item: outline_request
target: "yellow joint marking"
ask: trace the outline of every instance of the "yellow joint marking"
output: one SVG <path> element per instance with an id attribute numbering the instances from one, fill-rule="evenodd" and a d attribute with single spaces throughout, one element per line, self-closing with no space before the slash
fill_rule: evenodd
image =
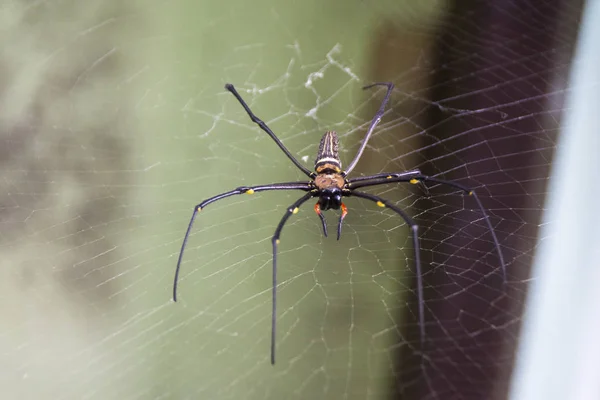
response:
<path id="1" fill-rule="evenodd" d="M 297 214 L 299 210 L 299 208 L 297 207 L 293 209 L 292 212 L 293 214 Z"/>
<path id="2" fill-rule="evenodd" d="M 248 189 L 245 193 L 250 195 L 255 193 L 253 189 Z"/>
<path id="3" fill-rule="evenodd" d="M 418 180 L 413 178 L 413 180 L 412 178 L 409 182 L 412 184 L 416 184 L 420 181 Z"/>
<path id="4" fill-rule="evenodd" d="M 473 195 L 473 191 L 469 191 L 468 194 L 469 196 Z"/>
<path id="5" fill-rule="evenodd" d="M 385 207 L 385 204 L 383 202 L 379 201 L 376 202 L 377 206 L 381 207 Z"/>
<path id="6" fill-rule="evenodd" d="M 276 239 L 276 244 L 280 244 L 280 240 L 278 239 Z"/>
<path id="7" fill-rule="evenodd" d="M 197 207 L 196 210 L 198 212 L 202 210 L 202 207 Z"/>
<path id="8" fill-rule="evenodd" d="M 393 176 L 389 175 L 385 178 L 387 179 L 391 179 L 392 177 Z"/>

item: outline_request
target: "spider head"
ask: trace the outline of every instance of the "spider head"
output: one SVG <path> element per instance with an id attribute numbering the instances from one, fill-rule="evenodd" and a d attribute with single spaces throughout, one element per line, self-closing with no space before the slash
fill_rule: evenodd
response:
<path id="1" fill-rule="evenodd" d="M 319 206 L 320 210 L 324 211 L 330 209 L 339 209 L 342 203 L 342 190 L 337 186 L 326 188 L 321 190 L 318 201 Z"/>

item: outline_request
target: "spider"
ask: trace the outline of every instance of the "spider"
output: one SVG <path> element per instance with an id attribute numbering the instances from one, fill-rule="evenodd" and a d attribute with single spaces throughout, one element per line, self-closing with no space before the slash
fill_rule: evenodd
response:
<path id="1" fill-rule="evenodd" d="M 474 198 L 477 205 L 483 216 L 494 244 L 506 282 L 506 271 L 504 259 L 497 237 L 487 214 L 480 200 L 473 189 L 452 181 L 440 179 L 422 174 L 419 169 L 400 172 L 390 172 L 352 178 L 347 177 L 355 167 L 367 145 L 369 139 L 382 117 L 394 86 L 391 82 L 377 82 L 362 88 L 367 89 L 378 86 L 388 87 L 381 104 L 370 124 L 358 152 L 347 168 L 344 171 L 338 154 L 339 142 L 336 132 L 326 131 L 320 142 L 313 173 L 295 158 L 267 125 L 254 114 L 232 84 L 226 84 L 225 89 L 232 93 L 244 109 L 252 121 L 268 134 L 293 164 L 308 177 L 308 181 L 287 182 L 250 186 L 242 186 L 209 198 L 195 206 L 183 240 L 176 267 L 173 289 L 173 300 L 177 302 L 177 284 L 183 255 L 191 229 L 199 211 L 212 203 L 235 195 L 277 190 L 298 190 L 306 193 L 287 208 L 276 229 L 272 239 L 273 262 L 272 277 L 271 359 L 271 364 L 275 364 L 277 272 L 277 251 L 282 230 L 289 217 L 298 212 L 301 205 L 313 197 L 318 198 L 314 210 L 321 220 L 324 237 L 328 235 L 325 217 L 322 212 L 330 209 L 341 210 L 337 226 L 337 240 L 340 238 L 343 221 L 349 211 L 342 201 L 344 197 L 359 197 L 373 202 L 380 207 L 387 207 L 399 215 L 411 229 L 415 258 L 415 264 L 417 283 L 418 310 L 420 329 L 420 341 L 423 346 L 425 336 L 424 305 L 418 226 L 405 212 L 390 202 L 378 196 L 356 189 L 394 183 L 407 182 L 413 184 L 429 182 L 448 186 L 457 189 Z"/>

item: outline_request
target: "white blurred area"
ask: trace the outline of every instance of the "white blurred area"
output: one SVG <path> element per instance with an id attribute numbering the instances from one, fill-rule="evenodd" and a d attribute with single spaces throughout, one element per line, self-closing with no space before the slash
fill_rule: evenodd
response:
<path id="1" fill-rule="evenodd" d="M 531 283 L 510 398 L 514 400 L 552 399 L 563 400 L 600 400 L 600 289 L 600 217 L 597 210 L 600 189 L 597 184 L 600 167 L 600 105 L 598 98 L 600 83 L 600 1 L 589 1 L 584 10 L 579 40 L 571 73 L 571 90 L 567 95 L 562 131 L 557 146 L 547 205 L 539 237 L 541 241 L 531 275 L 539 277 Z"/>

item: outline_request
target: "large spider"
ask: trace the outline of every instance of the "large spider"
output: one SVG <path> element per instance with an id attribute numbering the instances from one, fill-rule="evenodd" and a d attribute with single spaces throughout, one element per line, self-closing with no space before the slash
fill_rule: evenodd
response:
<path id="1" fill-rule="evenodd" d="M 424 175 L 417 169 L 401 172 L 380 173 L 375 175 L 352 178 L 347 178 L 358 162 L 372 133 L 382 117 L 394 85 L 389 83 L 375 83 L 362 88 L 366 89 L 376 86 L 386 86 L 387 90 L 384 99 L 370 124 L 364 139 L 356 155 L 346 170 L 342 170 L 338 152 L 339 143 L 336 132 L 327 130 L 321 139 L 315 163 L 315 172 L 311 172 L 295 158 L 267 125 L 253 113 L 232 84 L 226 84 L 225 89 L 232 93 L 243 107 L 253 122 L 269 135 L 292 162 L 310 179 L 306 181 L 289 182 L 250 186 L 242 186 L 207 199 L 196 205 L 184 237 L 177 264 L 173 288 L 173 300 L 177 302 L 177 284 L 182 258 L 191 229 L 198 212 L 211 203 L 235 195 L 277 190 L 296 190 L 306 192 L 303 196 L 289 206 L 279 223 L 272 238 L 273 259 L 272 284 L 271 358 L 271 363 L 275 364 L 277 266 L 277 248 L 280 242 L 281 231 L 290 216 L 297 213 L 301 205 L 313 197 L 319 198 L 313 209 L 321 220 L 324 235 L 327 236 L 327 225 L 322 211 L 332 209 L 341 211 L 337 227 L 337 237 L 339 241 L 343 221 L 348 211 L 341 198 L 354 196 L 366 199 L 376 203 L 380 207 L 388 207 L 402 217 L 412 232 L 416 268 L 419 311 L 420 339 L 422 345 L 425 337 L 424 306 L 418 226 L 405 212 L 388 201 L 378 196 L 356 190 L 360 188 L 400 182 L 407 182 L 413 184 L 429 182 L 445 185 L 455 188 L 473 197 L 484 218 L 496 248 L 505 280 L 506 272 L 504 260 L 497 237 L 487 214 L 474 190 L 456 182 L 436 178 Z"/>

